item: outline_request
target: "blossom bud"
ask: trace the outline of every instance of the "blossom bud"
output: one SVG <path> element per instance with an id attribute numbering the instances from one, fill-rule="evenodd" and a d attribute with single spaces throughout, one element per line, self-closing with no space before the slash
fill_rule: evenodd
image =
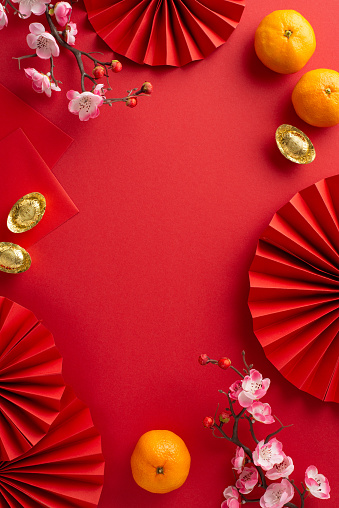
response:
<path id="1" fill-rule="evenodd" d="M 153 89 L 153 87 L 151 83 L 149 82 L 144 82 L 141 88 L 141 91 L 142 93 L 150 95 L 152 93 Z"/>
<path id="2" fill-rule="evenodd" d="M 218 364 L 219 367 L 225 370 L 229 368 L 231 365 L 231 360 L 228 358 L 224 357 L 219 359 Z"/>
<path id="3" fill-rule="evenodd" d="M 104 67 L 100 65 L 96 65 L 98 66 L 95 66 L 92 72 L 95 79 L 100 79 L 105 76 L 106 72 Z"/>
<path id="4" fill-rule="evenodd" d="M 209 416 L 208 416 L 204 418 L 203 423 L 204 427 L 207 428 L 212 428 L 214 426 L 215 422 L 214 418 Z"/>
<path id="5" fill-rule="evenodd" d="M 129 97 L 126 101 L 126 106 L 132 108 L 134 108 L 137 104 L 137 99 L 134 97 Z"/>
<path id="6" fill-rule="evenodd" d="M 207 365 L 205 364 L 209 363 L 209 359 L 210 360 L 207 354 L 201 354 L 198 359 L 199 364 L 203 365 Z"/>
<path id="7" fill-rule="evenodd" d="M 228 423 L 230 420 L 231 416 L 231 412 L 226 410 L 226 411 L 221 412 L 219 415 L 219 421 L 222 423 Z"/>
<path id="8" fill-rule="evenodd" d="M 111 64 L 111 68 L 114 73 L 117 73 L 121 71 L 122 69 L 122 65 L 120 61 L 116 60 L 112 60 Z"/>

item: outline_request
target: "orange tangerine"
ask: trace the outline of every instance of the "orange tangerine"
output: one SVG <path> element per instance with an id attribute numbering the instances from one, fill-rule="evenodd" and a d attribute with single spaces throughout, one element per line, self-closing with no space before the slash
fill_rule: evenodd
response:
<path id="1" fill-rule="evenodd" d="M 269 14 L 262 20 L 257 29 L 255 35 L 255 50 L 258 57 L 264 65 L 276 72 L 284 74 L 294 73 L 303 68 L 315 51 L 316 45 L 315 35 L 312 26 L 301 14 L 294 10 L 278 10 Z"/>
<path id="2" fill-rule="evenodd" d="M 131 466 L 133 477 L 138 485 L 148 491 L 155 493 L 167 493 L 180 487 L 185 481 L 189 473 L 191 457 L 188 450 L 184 442 L 179 436 L 172 432 L 167 430 L 151 430 L 141 436 L 135 448 L 131 457 Z"/>
<path id="3" fill-rule="evenodd" d="M 308 72 L 303 75 L 294 88 L 292 95 L 292 100 L 295 110 L 299 117 L 311 125 L 318 127 L 328 127 L 333 126 L 339 123 L 339 72 L 328 69 L 316 69 Z"/>

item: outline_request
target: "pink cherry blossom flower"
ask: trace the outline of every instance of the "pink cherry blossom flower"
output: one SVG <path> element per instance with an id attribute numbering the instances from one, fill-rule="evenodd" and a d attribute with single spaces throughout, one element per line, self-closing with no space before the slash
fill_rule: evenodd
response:
<path id="1" fill-rule="evenodd" d="M 268 378 L 262 379 L 262 375 L 255 369 L 250 369 L 250 375 L 245 377 L 242 382 L 242 391 L 239 393 L 238 398 L 239 404 L 243 407 L 249 407 L 253 401 L 261 398 L 265 395 L 269 387 L 270 383 L 270 379 Z"/>
<path id="2" fill-rule="evenodd" d="M 307 488 L 312 495 L 320 499 L 330 499 L 330 487 L 328 479 L 323 475 L 318 473 L 318 469 L 313 465 L 308 467 L 305 473 L 305 483 Z"/>
<path id="3" fill-rule="evenodd" d="M 238 397 L 240 393 L 242 390 L 242 380 L 238 380 L 234 382 L 229 388 L 230 393 L 229 394 L 231 399 L 236 400 L 238 400 Z"/>
<path id="4" fill-rule="evenodd" d="M 243 466 L 244 468 L 245 462 L 245 453 L 242 447 L 237 447 L 235 456 L 231 461 L 234 470 L 235 469 L 239 475 L 239 473 L 241 473 Z"/>
<path id="5" fill-rule="evenodd" d="M 72 22 L 69 22 L 66 26 L 63 32 L 63 37 L 66 43 L 73 46 L 74 44 L 75 46 L 75 36 L 76 36 L 78 32 L 76 23 Z"/>
<path id="6" fill-rule="evenodd" d="M 238 499 L 239 499 L 239 495 L 237 490 L 234 486 L 230 486 L 225 489 L 225 490 L 223 494 L 226 500 L 221 504 L 221 508 L 239 508 L 240 506 Z"/>
<path id="7" fill-rule="evenodd" d="M 54 37 L 50 34 L 46 32 L 44 26 L 40 23 L 30 23 L 29 28 L 31 33 L 27 35 L 27 42 L 28 46 L 32 49 L 36 49 L 36 53 L 38 57 L 44 59 L 48 59 L 52 56 L 59 57 L 59 48 Z"/>
<path id="8" fill-rule="evenodd" d="M 236 487 L 238 488 L 239 492 L 243 494 L 247 494 L 251 492 L 257 483 L 258 481 L 258 472 L 256 468 L 252 466 L 248 467 L 245 466 L 237 481 L 236 482 Z"/>
<path id="9" fill-rule="evenodd" d="M 0 30 L 4 28 L 6 26 L 7 28 L 8 23 L 8 19 L 5 8 L 4 8 L 3 4 L 0 3 Z"/>
<path id="10" fill-rule="evenodd" d="M 103 103 L 104 100 L 103 97 L 98 95 L 91 92 L 84 92 L 80 93 L 73 90 L 67 92 L 67 97 L 70 101 L 68 107 L 69 111 L 74 114 L 79 115 L 79 119 L 82 121 L 87 121 L 91 118 L 96 118 L 100 113 L 99 108 Z"/>
<path id="11" fill-rule="evenodd" d="M 294 497 L 294 489 L 290 482 L 286 479 L 282 479 L 281 483 L 274 483 L 269 485 L 265 493 L 260 500 L 260 504 L 261 508 L 281 508 L 287 503 Z"/>
<path id="12" fill-rule="evenodd" d="M 49 97 L 51 96 L 52 90 L 57 91 L 61 91 L 61 89 L 52 81 L 48 75 L 43 74 L 39 72 L 33 68 L 25 68 L 25 73 L 27 78 L 32 79 L 32 86 L 34 90 L 38 93 L 45 93 Z"/>
<path id="13" fill-rule="evenodd" d="M 294 465 L 292 459 L 283 453 L 284 457 L 283 461 L 280 463 L 275 464 L 272 468 L 266 472 L 266 476 L 271 480 L 276 480 L 280 478 L 286 478 L 292 473 L 294 469 Z"/>
<path id="14" fill-rule="evenodd" d="M 282 450 L 282 443 L 275 438 L 274 438 L 265 443 L 263 439 L 258 443 L 256 448 L 253 454 L 253 461 L 256 466 L 261 466 L 263 470 L 268 471 L 273 468 L 274 464 L 280 464 L 284 458 L 284 454 Z"/>
<path id="15" fill-rule="evenodd" d="M 102 84 L 97 84 L 93 90 L 93 94 L 100 96 L 104 99 L 106 98 L 105 95 L 106 90 L 103 87 L 105 86 Z"/>
<path id="16" fill-rule="evenodd" d="M 11 0 L 15 3 L 19 3 L 19 11 L 24 17 L 29 18 L 32 13 L 36 15 L 41 15 L 45 13 L 46 9 L 46 4 L 49 3 L 42 0 Z"/>
<path id="17" fill-rule="evenodd" d="M 274 417 L 271 414 L 271 408 L 269 404 L 267 403 L 262 403 L 259 401 L 254 401 L 247 409 L 248 412 L 251 413 L 254 419 L 261 422 L 261 423 L 268 424 L 274 423 L 275 421 Z"/>
<path id="18" fill-rule="evenodd" d="M 56 18 L 58 24 L 63 27 L 64 26 L 68 23 L 72 10 L 72 9 L 71 5 L 67 2 L 61 1 L 62 2 L 57 2 L 54 7 L 54 14 Z"/>

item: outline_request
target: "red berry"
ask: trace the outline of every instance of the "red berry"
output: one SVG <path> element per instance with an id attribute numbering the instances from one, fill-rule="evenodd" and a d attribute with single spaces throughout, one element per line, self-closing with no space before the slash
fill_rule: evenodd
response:
<path id="1" fill-rule="evenodd" d="M 207 354 L 201 354 L 198 359 L 198 362 L 202 365 L 207 365 L 205 364 L 209 363 L 209 356 L 208 358 Z"/>
<path id="2" fill-rule="evenodd" d="M 207 428 L 211 428 L 213 427 L 215 422 L 213 417 L 208 416 L 204 418 L 203 423 L 204 427 Z"/>
<path id="3" fill-rule="evenodd" d="M 116 60 L 112 60 L 111 64 L 111 68 L 114 73 L 117 73 L 121 71 L 122 69 L 122 65 L 120 61 Z"/>
<path id="4" fill-rule="evenodd" d="M 144 82 L 141 88 L 141 92 L 145 94 L 151 94 L 153 90 L 153 87 L 151 83 L 149 82 Z"/>
<path id="5" fill-rule="evenodd" d="M 231 416 L 231 412 L 226 410 L 219 414 L 219 421 L 223 423 L 228 423 L 230 420 Z"/>
<path id="6" fill-rule="evenodd" d="M 100 79 L 105 76 L 106 72 L 104 67 L 99 65 L 95 67 L 94 68 L 92 72 L 95 79 Z"/>
<path id="7" fill-rule="evenodd" d="M 228 369 L 231 365 L 231 360 L 229 358 L 223 357 L 224 358 L 220 358 L 218 362 L 219 367 L 223 369 Z"/>
<path id="8" fill-rule="evenodd" d="M 137 99 L 134 97 L 129 97 L 126 101 L 126 106 L 132 108 L 134 108 L 137 104 Z"/>

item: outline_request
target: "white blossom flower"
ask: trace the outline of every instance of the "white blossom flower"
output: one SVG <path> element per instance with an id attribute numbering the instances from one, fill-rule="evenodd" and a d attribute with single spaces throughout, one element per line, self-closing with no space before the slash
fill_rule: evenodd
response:
<path id="1" fill-rule="evenodd" d="M 104 100 L 102 96 L 95 94 L 91 92 L 84 92 L 80 93 L 73 90 L 67 92 L 67 97 L 70 101 L 68 105 L 69 112 L 79 116 L 80 121 L 87 121 L 91 118 L 96 118 L 100 113 L 99 108 L 103 103 Z"/>
<path id="2" fill-rule="evenodd" d="M 30 23 L 29 28 L 31 33 L 27 35 L 27 38 L 26 38 L 28 46 L 32 49 L 36 49 L 36 53 L 39 58 L 44 59 L 48 59 L 52 56 L 58 57 L 60 51 L 55 39 L 50 33 L 46 32 L 44 26 L 40 23 Z"/>

